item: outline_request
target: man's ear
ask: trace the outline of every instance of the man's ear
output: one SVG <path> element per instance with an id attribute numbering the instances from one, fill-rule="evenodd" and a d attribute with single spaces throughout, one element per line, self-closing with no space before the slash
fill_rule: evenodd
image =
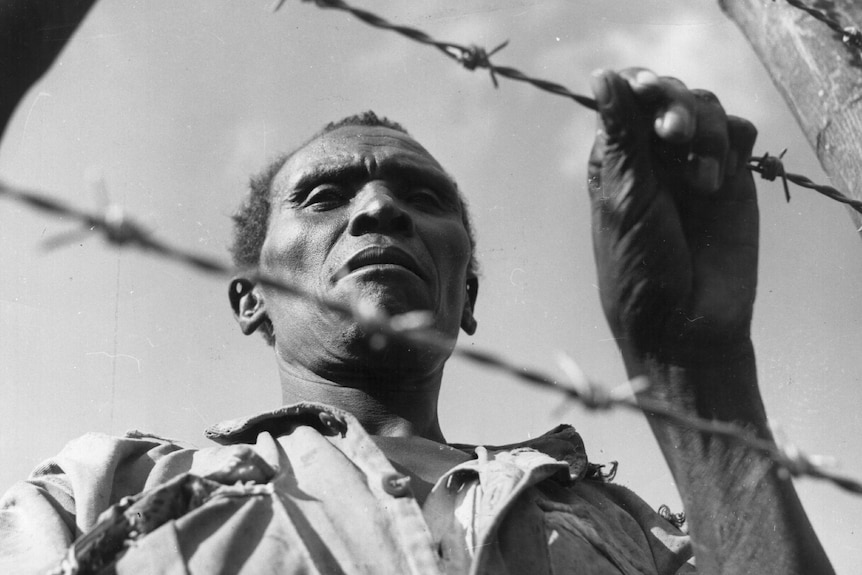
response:
<path id="1" fill-rule="evenodd" d="M 266 312 L 265 303 L 259 289 L 250 280 L 243 278 L 234 278 L 231 282 L 229 290 L 229 297 L 234 316 L 244 335 L 250 335 L 263 325 L 267 329 L 271 329 L 269 319 Z"/>
<path id="2" fill-rule="evenodd" d="M 461 323 L 461 328 L 469 335 L 473 335 L 477 328 L 477 322 L 474 316 L 474 311 L 478 293 L 479 282 L 477 277 L 471 275 L 467 280 L 466 285 L 467 295 L 462 312 Z"/>

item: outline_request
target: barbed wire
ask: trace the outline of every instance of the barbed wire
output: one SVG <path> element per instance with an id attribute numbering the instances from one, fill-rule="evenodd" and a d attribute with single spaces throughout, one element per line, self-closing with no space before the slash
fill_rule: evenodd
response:
<path id="1" fill-rule="evenodd" d="M 842 36 L 842 42 L 851 48 L 862 51 L 862 32 L 858 27 L 845 25 L 826 14 L 818 9 L 809 6 L 798 0 L 785 0 L 789 5 L 807 13 L 811 16 L 827 25 L 831 29 Z"/>
<path id="2" fill-rule="evenodd" d="M 516 81 L 527 83 L 545 91 L 569 98 L 584 106 L 593 110 L 597 109 L 595 100 L 571 91 L 561 84 L 528 76 L 515 68 L 490 63 L 490 57 L 507 46 L 509 41 L 507 40 L 490 51 L 475 44 L 465 46 L 457 43 L 441 41 L 416 28 L 395 24 L 371 12 L 351 6 L 342 0 L 301 0 L 305 2 L 314 3 L 317 7 L 325 9 L 336 9 L 348 12 L 359 19 L 374 27 L 392 31 L 417 42 L 435 47 L 448 57 L 471 71 L 479 68 L 488 70 L 494 86 L 498 88 L 497 75 Z M 288 0 L 277 0 L 272 11 L 278 11 Z"/>
<path id="3" fill-rule="evenodd" d="M 778 156 L 772 156 L 766 153 L 762 156 L 753 157 L 749 159 L 748 168 L 753 171 L 759 173 L 764 180 L 773 181 L 777 178 L 781 178 L 786 199 L 790 202 L 790 195 L 788 181 L 802 187 L 816 191 L 838 202 L 848 205 L 858 212 L 862 214 L 862 201 L 847 197 L 836 189 L 830 186 L 815 183 L 805 176 L 791 173 L 786 173 L 781 159 L 787 150 L 786 149 Z M 861 226 L 856 232 L 862 232 Z"/>
<path id="4" fill-rule="evenodd" d="M 561 84 L 543 79 L 532 77 L 515 68 L 492 63 L 489 58 L 507 46 L 508 40 L 489 51 L 475 44 L 465 45 L 435 39 L 423 31 L 411 27 L 395 24 L 371 12 L 351 6 L 342 0 L 303 0 L 324 9 L 338 9 L 349 13 L 373 27 L 392 31 L 419 43 L 435 47 L 448 57 L 471 71 L 480 68 L 489 70 L 494 87 L 498 87 L 497 76 L 529 84 L 541 90 L 571 99 L 590 110 L 597 111 L 597 104 L 594 99 L 571 91 Z M 862 215 L 862 201 L 852 199 L 833 187 L 815 183 L 806 176 L 786 172 L 780 157 L 767 155 L 751 159 L 747 167 L 769 181 L 781 176 L 786 199 L 790 199 L 788 181 L 805 188 L 810 189 L 834 200 L 847 205 Z M 841 28 L 839 24 L 825 15 L 794 0 L 786 0 L 792 5 L 821 14 L 818 18 L 845 34 L 845 42 L 862 49 L 862 33 L 853 27 Z M 277 0 L 272 11 L 278 11 L 288 0 Z"/>
<path id="5" fill-rule="evenodd" d="M 620 408 L 646 413 L 694 430 L 723 437 L 763 454 L 787 474 L 822 479 L 852 493 L 862 495 L 862 482 L 836 474 L 826 464 L 830 459 L 806 454 L 788 441 L 781 445 L 756 436 L 752 432 L 732 423 L 705 419 L 679 412 L 665 402 L 650 395 L 649 381 L 641 376 L 629 382 L 630 386 L 610 389 L 587 377 L 572 359 L 565 357 L 560 362 L 564 377 L 558 378 L 539 370 L 516 363 L 490 351 L 463 346 L 430 327 L 431 315 L 427 312 L 411 312 L 391 317 L 376 308 L 360 304 L 352 305 L 318 296 L 292 283 L 266 275 L 258 269 L 237 269 L 216 259 L 173 246 L 157 238 L 115 206 L 109 206 L 101 213 L 90 213 L 39 193 L 0 182 L 0 195 L 53 215 L 75 220 L 86 230 L 99 233 L 111 244 L 121 247 L 134 247 L 208 274 L 231 278 L 241 275 L 256 283 L 305 300 L 358 323 L 374 348 L 379 350 L 394 342 L 438 350 L 496 370 L 537 387 L 552 390 L 593 410 Z"/>

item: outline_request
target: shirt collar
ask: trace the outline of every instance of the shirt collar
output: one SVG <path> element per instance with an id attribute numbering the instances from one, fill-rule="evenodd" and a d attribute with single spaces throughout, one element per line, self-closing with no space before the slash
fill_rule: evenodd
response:
<path id="1" fill-rule="evenodd" d="M 532 449 L 543 453 L 559 461 L 565 461 L 568 465 L 571 478 L 576 479 L 582 478 L 588 474 L 592 467 L 588 460 L 584 444 L 581 437 L 571 425 L 561 424 L 542 435 L 522 442 L 497 446 L 484 446 L 491 451 L 511 451 L 521 449 Z M 449 444 L 453 447 L 466 451 L 473 451 L 475 446 L 459 444 Z"/>
<path id="2" fill-rule="evenodd" d="M 304 425 L 313 427 L 325 435 L 345 434 L 349 427 L 361 425 L 349 412 L 320 403 L 302 402 L 251 416 L 224 421 L 208 428 L 205 432 L 206 437 L 222 445 L 245 443 L 254 443 L 259 433 L 268 432 L 276 437 L 290 433 L 296 428 Z M 534 449 L 568 464 L 571 478 L 581 478 L 592 473 L 595 465 L 589 463 L 582 438 L 571 425 L 561 424 L 541 436 L 517 443 L 497 446 L 484 446 L 491 451 L 508 451 L 520 449 Z M 449 446 L 473 454 L 475 450 L 475 445 L 453 443 Z"/>
<path id="3" fill-rule="evenodd" d="M 310 402 L 301 402 L 251 416 L 221 422 L 206 429 L 205 436 L 217 443 L 224 445 L 243 443 L 254 443 L 258 434 L 266 431 L 276 437 L 290 433 L 297 427 L 305 425 L 313 427 L 325 435 L 344 434 L 349 426 L 359 425 L 353 416 L 346 411 L 323 404 Z"/>

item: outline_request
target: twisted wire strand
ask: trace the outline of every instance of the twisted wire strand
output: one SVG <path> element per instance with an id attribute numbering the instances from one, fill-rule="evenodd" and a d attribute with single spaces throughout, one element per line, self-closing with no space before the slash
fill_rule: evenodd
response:
<path id="1" fill-rule="evenodd" d="M 787 182 L 789 181 L 801 187 L 813 190 L 838 202 L 845 204 L 862 214 L 862 201 L 848 197 L 833 187 L 815 183 L 806 176 L 792 173 L 787 173 L 781 160 L 784 152 L 779 156 L 772 156 L 767 153 L 762 156 L 755 156 L 750 159 L 747 167 L 751 170 L 760 174 L 763 179 L 770 181 L 781 178 L 787 200 L 791 200 Z"/>
<path id="2" fill-rule="evenodd" d="M 496 65 L 490 61 L 490 57 L 508 45 L 508 40 L 490 51 L 473 44 L 466 46 L 456 43 L 439 41 L 422 31 L 414 28 L 395 24 L 371 12 L 348 5 L 344 0 L 301 0 L 313 3 L 320 8 L 346 11 L 373 27 L 393 31 L 414 41 L 434 47 L 469 70 L 480 68 L 489 70 L 494 86 L 498 88 L 497 75 L 511 80 L 526 83 L 544 91 L 571 99 L 586 108 L 597 112 L 597 104 L 594 99 L 571 91 L 561 84 L 547 80 L 532 77 L 513 67 Z M 787 183 L 789 181 L 804 188 L 814 190 L 834 200 L 848 205 L 862 214 L 862 201 L 852 199 L 831 186 L 816 184 L 806 176 L 785 172 L 779 158 L 766 154 L 761 157 L 753 158 L 748 168 L 770 181 L 776 178 L 767 176 L 773 168 L 780 172 L 786 197 L 789 201 L 790 195 Z M 853 27 L 845 27 L 818 10 L 808 7 L 797 0 L 785 0 L 790 4 L 809 13 L 836 31 L 844 34 L 844 42 L 862 50 L 862 32 Z M 273 9 L 277 12 L 288 0 L 278 0 Z M 781 167 L 772 168 L 776 164 Z"/>
<path id="3" fill-rule="evenodd" d="M 854 479 L 838 475 L 791 445 L 782 448 L 734 424 L 700 418 L 679 412 L 665 402 L 650 396 L 647 384 L 633 379 L 632 386 L 639 394 L 637 398 L 630 394 L 607 390 L 596 382 L 588 379 L 570 376 L 561 380 L 540 370 L 518 364 L 490 351 L 456 345 L 454 340 L 429 327 L 427 313 L 416 312 L 390 317 L 377 310 L 370 310 L 317 296 L 291 283 L 268 276 L 258 269 L 238 270 L 213 258 L 178 248 L 158 239 L 120 211 L 110 207 L 103 213 L 90 213 L 44 195 L 0 182 L 0 195 L 56 216 L 71 218 L 87 229 L 100 233 L 109 243 L 122 247 L 132 246 L 208 274 L 231 278 L 241 274 L 262 285 L 305 300 L 359 323 L 372 344 L 381 349 L 393 341 L 435 349 L 499 371 L 526 383 L 563 394 L 567 400 L 577 400 L 587 408 L 597 410 L 620 408 L 649 413 L 673 423 L 703 432 L 721 436 L 761 453 L 791 475 L 812 477 L 828 481 L 846 491 L 862 495 L 862 483 Z"/>
<path id="4" fill-rule="evenodd" d="M 858 50 L 862 50 L 862 32 L 855 26 L 847 26 L 829 16 L 825 13 L 815 8 L 809 6 L 798 0 L 786 0 L 787 3 L 793 7 L 805 12 L 826 25 L 835 32 L 842 35 L 842 41 L 847 45 Z"/>
<path id="5" fill-rule="evenodd" d="M 301 0 L 305 2 L 310 2 L 323 9 L 338 9 L 349 13 L 370 25 L 378 28 L 392 31 L 417 42 L 435 47 L 451 59 L 459 63 L 467 69 L 472 71 L 478 68 L 488 69 L 495 87 L 497 87 L 496 75 L 502 76 L 512 80 L 530 84 L 542 90 L 571 99 L 592 110 L 598 110 L 594 99 L 575 93 L 559 83 L 531 77 L 514 68 L 506 66 L 498 66 L 490 62 L 490 57 L 509 44 L 507 40 L 489 52 L 474 43 L 468 46 L 455 43 L 436 40 L 426 33 L 415 28 L 395 24 L 371 12 L 351 6 L 342 0 Z M 278 11 L 288 0 L 279 0 L 272 10 Z"/>

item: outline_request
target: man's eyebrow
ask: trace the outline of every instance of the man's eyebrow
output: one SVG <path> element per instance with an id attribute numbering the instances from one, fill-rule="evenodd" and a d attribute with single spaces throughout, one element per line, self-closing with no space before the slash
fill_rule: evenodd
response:
<path id="1" fill-rule="evenodd" d="M 453 197 L 456 193 L 456 186 L 454 180 L 444 171 L 440 168 L 423 166 L 410 162 L 385 162 L 379 167 L 377 176 L 386 179 L 401 179 L 413 184 L 420 184 L 429 186 L 437 192 L 447 198 Z"/>
<path id="2" fill-rule="evenodd" d="M 290 187 L 289 197 L 295 198 L 306 195 L 316 186 L 326 182 L 345 183 L 360 181 L 373 178 L 400 180 L 417 184 L 423 184 L 431 187 L 446 199 L 454 199 L 458 193 L 454 180 L 441 168 L 425 166 L 409 161 L 398 160 L 390 161 L 385 160 L 372 168 L 364 163 L 323 163 L 301 173 Z"/>
<path id="3" fill-rule="evenodd" d="M 304 171 L 291 186 L 292 189 L 291 194 L 307 192 L 317 185 L 324 182 L 337 182 L 354 181 L 367 177 L 368 173 L 366 167 L 360 164 L 336 164 L 332 163 L 328 164 L 324 163 L 308 170 Z"/>

